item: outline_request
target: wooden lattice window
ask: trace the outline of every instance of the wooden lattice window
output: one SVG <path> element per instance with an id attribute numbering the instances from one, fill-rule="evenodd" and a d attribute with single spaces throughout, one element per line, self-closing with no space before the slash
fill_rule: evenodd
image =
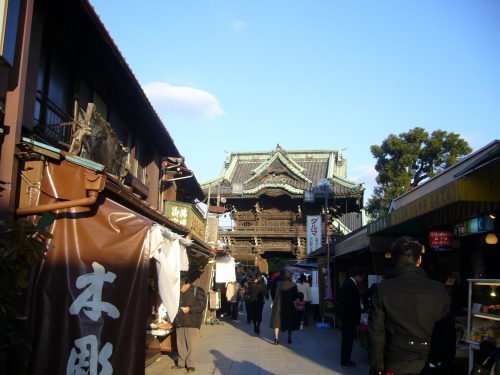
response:
<path id="1" fill-rule="evenodd" d="M 268 226 L 274 228 L 288 228 L 292 226 L 292 224 L 290 220 L 267 220 L 266 226 Z"/>

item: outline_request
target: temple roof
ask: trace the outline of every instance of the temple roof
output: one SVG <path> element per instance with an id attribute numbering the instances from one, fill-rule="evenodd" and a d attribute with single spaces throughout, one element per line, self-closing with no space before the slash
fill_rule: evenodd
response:
<path id="1" fill-rule="evenodd" d="M 229 152 L 228 153 L 219 176 L 202 184 L 202 188 L 206 193 L 210 187 L 218 187 L 218 192 L 223 196 L 257 196 L 270 189 L 276 190 L 280 189 L 286 194 L 293 196 L 302 196 L 305 190 L 310 190 L 318 185 L 320 179 L 325 178 L 330 181 L 335 196 L 349 196 L 362 194 L 364 190 L 361 184 L 351 181 L 347 179 L 347 161 L 342 156 L 342 150 L 304 150 L 286 151 L 278 145 L 275 149 L 270 151 Z"/>

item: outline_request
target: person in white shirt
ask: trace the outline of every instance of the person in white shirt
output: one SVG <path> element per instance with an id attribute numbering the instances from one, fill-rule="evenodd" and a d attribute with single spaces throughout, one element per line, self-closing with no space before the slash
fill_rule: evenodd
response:
<path id="1" fill-rule="evenodd" d="M 233 282 L 228 282 L 226 285 L 226 296 L 229 306 L 229 310 L 231 317 L 232 320 L 238 320 L 238 306 L 239 298 L 238 298 L 241 287 L 241 285 L 236 281 L 231 281 Z"/>
<path id="2" fill-rule="evenodd" d="M 301 274 L 298 279 L 297 286 L 298 292 L 302 292 L 304 296 L 303 300 L 305 303 L 305 308 L 303 316 L 303 320 L 300 324 L 300 330 L 303 330 L 303 325 L 308 326 L 308 317 L 312 300 L 312 293 L 310 284 L 308 283 L 305 275 Z"/>

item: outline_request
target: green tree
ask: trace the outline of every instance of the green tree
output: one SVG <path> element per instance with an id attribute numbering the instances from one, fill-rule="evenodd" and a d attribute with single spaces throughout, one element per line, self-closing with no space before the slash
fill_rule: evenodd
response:
<path id="1" fill-rule="evenodd" d="M 268 259 L 268 271 L 270 276 L 271 276 L 276 272 L 283 268 L 287 265 L 287 259 L 285 258 L 272 258 Z"/>
<path id="2" fill-rule="evenodd" d="M 46 257 L 47 247 L 51 247 L 46 240 L 54 237 L 45 229 L 54 222 L 55 216 L 51 213 L 45 213 L 36 224 L 30 222 L 0 221 L 0 362 L 12 346 L 26 344 L 16 331 L 14 323 L 16 319 L 23 320 L 27 318 L 21 311 L 19 304 L 22 291 L 28 287 L 29 271 L 38 259 Z M 5 189 L 0 185 L 0 193 Z"/>
<path id="3" fill-rule="evenodd" d="M 374 189 L 373 195 L 368 201 L 366 207 L 367 211 L 374 219 L 387 213 L 392 200 L 417 186 L 422 182 L 435 175 L 450 166 L 456 163 L 459 158 L 469 154 L 472 150 L 468 143 L 457 134 L 439 130 L 434 131 L 430 134 L 422 128 L 418 127 L 397 136 L 391 133 L 380 146 L 371 146 L 371 152 L 377 160 L 375 167 L 378 173 L 376 180 L 378 185 Z"/>

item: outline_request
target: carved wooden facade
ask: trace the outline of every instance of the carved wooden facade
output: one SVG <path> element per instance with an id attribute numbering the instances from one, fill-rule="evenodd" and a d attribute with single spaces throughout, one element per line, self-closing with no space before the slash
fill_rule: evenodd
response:
<path id="1" fill-rule="evenodd" d="M 324 215 L 325 198 L 318 199 L 311 203 L 304 203 L 304 192 L 312 189 L 317 186 L 320 179 L 325 178 L 330 182 L 331 193 L 328 200 L 328 237 L 332 239 L 348 233 L 355 228 L 345 226 L 341 220 L 343 216 L 359 212 L 362 207 L 364 189 L 361 184 L 347 180 L 347 161 L 343 159 L 341 150 L 284 151 L 279 145 L 271 152 L 241 152 L 229 153 L 219 177 L 201 185 L 207 195 L 210 189 L 210 211 L 219 213 L 228 211 L 235 224 L 232 228 L 219 228 L 219 239 L 239 262 L 248 266 L 257 265 L 263 272 L 267 272 L 267 260 L 271 257 L 295 257 L 299 259 L 306 257 L 306 224 L 308 215 Z"/>

